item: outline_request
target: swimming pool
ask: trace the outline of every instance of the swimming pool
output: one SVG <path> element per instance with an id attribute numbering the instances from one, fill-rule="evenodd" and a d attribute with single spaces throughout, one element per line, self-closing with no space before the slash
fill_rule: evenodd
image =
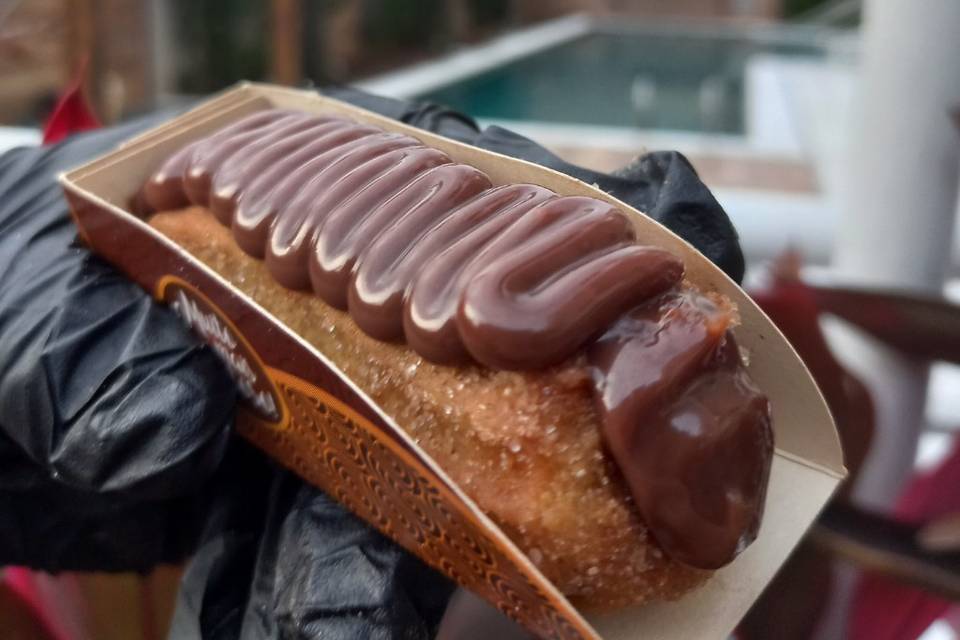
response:
<path id="1" fill-rule="evenodd" d="M 752 167 L 769 160 L 808 166 L 827 172 L 836 165 L 818 159 L 821 145 L 837 137 L 808 118 L 811 107 L 830 113 L 837 111 L 855 70 L 845 62 L 857 59 L 856 36 L 832 28 L 776 25 L 747 27 L 713 23 L 631 23 L 604 17 L 576 15 L 535 26 L 425 62 L 355 83 L 361 89 L 398 98 L 420 98 L 442 103 L 475 117 L 482 126 L 496 124 L 531 138 L 572 161 L 598 169 L 598 161 L 573 152 L 634 155 L 646 149 L 676 149 L 696 161 L 714 160 L 714 166 L 734 166 L 727 159 L 749 159 Z M 830 257 L 836 206 L 825 191 L 783 192 L 777 184 L 716 186 L 703 174 L 740 231 L 744 249 L 753 260 L 775 257 L 787 245 L 801 248 L 808 258 L 822 263 Z"/>
<path id="2" fill-rule="evenodd" d="M 751 59 L 760 54 L 812 59 L 824 56 L 824 50 L 815 39 L 796 33 L 755 35 L 748 30 L 725 28 L 709 31 L 701 28 L 633 26 L 629 27 L 595 23 L 586 31 L 479 73 L 468 74 L 414 95 L 458 109 L 483 120 L 528 121 L 739 135 L 745 130 L 745 90 L 747 67 Z"/>

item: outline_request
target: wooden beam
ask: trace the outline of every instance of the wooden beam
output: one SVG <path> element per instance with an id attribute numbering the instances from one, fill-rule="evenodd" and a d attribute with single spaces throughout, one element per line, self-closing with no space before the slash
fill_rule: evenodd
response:
<path id="1" fill-rule="evenodd" d="M 99 72 L 96 47 L 96 13 L 94 0 L 67 0 L 68 43 L 64 65 L 66 77 L 72 79 L 81 69 L 81 65 L 86 64 L 83 86 L 84 93 L 95 110 L 99 112 L 100 102 L 100 93 Z"/>
<path id="2" fill-rule="evenodd" d="M 299 85 L 302 79 L 302 24 L 303 14 L 300 0 L 272 0 L 271 31 L 271 78 L 273 82 L 286 85 Z"/>

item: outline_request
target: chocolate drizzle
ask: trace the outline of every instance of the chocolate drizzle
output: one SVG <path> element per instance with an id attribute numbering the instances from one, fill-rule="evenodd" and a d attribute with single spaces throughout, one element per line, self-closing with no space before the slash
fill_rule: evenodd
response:
<path id="1" fill-rule="evenodd" d="M 713 569 L 728 562 L 757 536 L 773 447 L 768 401 L 749 379 L 730 330 L 732 312 L 682 284 L 683 262 L 662 249 L 638 244 L 627 215 L 604 201 L 585 197 L 563 197 L 533 184 L 494 186 L 485 174 L 411 138 L 347 120 L 274 110 L 257 113 L 189 146 L 170 157 L 145 184 L 136 202 L 143 213 L 202 204 L 231 229 L 239 248 L 264 261 L 276 281 L 292 289 L 311 289 L 331 306 L 348 311 L 361 330 L 379 340 L 405 341 L 426 359 L 443 364 L 479 363 L 494 369 L 529 370 L 555 366 L 586 349 L 606 441 L 651 532 L 669 555 L 693 566 Z"/>
<path id="2" fill-rule="evenodd" d="M 701 568 L 720 568 L 752 541 L 760 524 L 773 446 L 768 401 L 746 374 L 733 334 L 728 331 L 729 313 L 706 297 L 687 291 L 674 290 L 626 313 L 588 350 L 597 390 L 604 436 L 627 481 L 639 509 L 662 547 L 674 558 Z"/>

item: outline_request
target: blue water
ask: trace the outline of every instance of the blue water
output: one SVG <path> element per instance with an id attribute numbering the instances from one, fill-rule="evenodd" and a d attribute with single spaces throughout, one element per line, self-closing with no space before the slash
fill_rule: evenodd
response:
<path id="1" fill-rule="evenodd" d="M 747 60 L 758 53 L 813 57 L 823 54 L 815 45 L 767 43 L 722 36 L 599 33 L 582 37 L 420 96 L 452 107 L 480 118 L 695 131 L 709 133 L 740 134 L 744 129 L 744 73 Z"/>

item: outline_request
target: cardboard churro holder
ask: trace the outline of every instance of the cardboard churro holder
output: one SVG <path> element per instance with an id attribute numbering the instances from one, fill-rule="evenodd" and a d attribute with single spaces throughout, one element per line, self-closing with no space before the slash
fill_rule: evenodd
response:
<path id="1" fill-rule="evenodd" d="M 844 476 L 840 446 L 827 407 L 804 365 L 775 327 L 735 284 L 684 241 L 630 207 L 591 186 L 548 169 L 451 141 L 311 92 L 244 83 L 161 126 L 127 141 L 114 151 L 63 175 L 61 180 L 83 241 L 157 298 L 170 305 L 221 356 L 236 379 L 245 399 L 236 424 L 242 435 L 422 559 L 544 638 L 630 640 L 725 638 L 779 568 Z M 749 371 L 770 397 L 774 412 L 776 445 L 763 524 L 757 540 L 730 565 L 717 572 L 705 585 L 677 601 L 637 606 L 601 616 L 578 612 L 505 535 L 405 433 L 403 429 L 314 348 L 218 274 L 128 211 L 128 203 L 150 173 L 175 150 L 252 112 L 274 107 L 340 115 L 413 136 L 488 174 L 494 184 L 529 181 L 565 195 L 584 195 L 610 201 L 632 214 L 640 240 L 669 249 L 684 258 L 689 278 L 705 289 L 718 291 L 738 304 L 742 321 L 735 334 L 749 355 Z"/>

